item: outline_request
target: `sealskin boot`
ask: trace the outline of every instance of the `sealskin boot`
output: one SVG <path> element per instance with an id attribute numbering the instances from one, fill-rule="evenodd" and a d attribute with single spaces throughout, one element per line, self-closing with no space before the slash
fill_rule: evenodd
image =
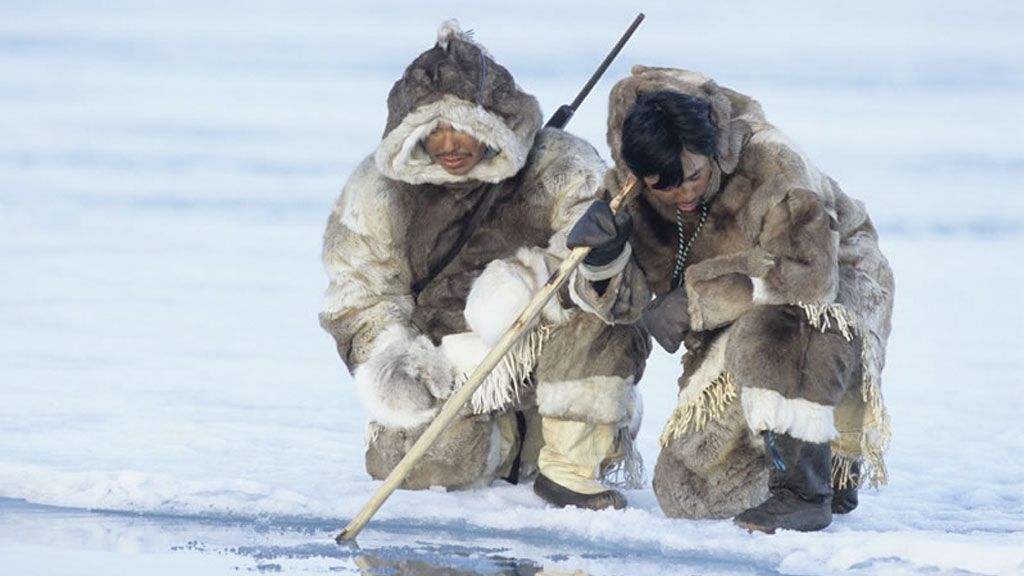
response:
<path id="1" fill-rule="evenodd" d="M 609 508 L 623 509 L 628 501 L 621 492 L 605 488 L 598 480 L 601 465 L 614 455 L 614 427 L 609 424 L 601 424 L 542 417 L 543 446 L 540 451 L 538 459 L 539 474 L 534 482 L 534 492 L 544 500 L 558 507 L 574 506 L 594 510 L 600 510 Z"/>
<path id="2" fill-rule="evenodd" d="M 778 529 L 794 530 L 807 532 L 820 530 L 830 525 L 832 516 L 831 451 L 829 443 L 814 443 L 802 441 L 785 434 L 764 431 L 766 456 L 769 461 L 769 499 L 759 506 L 746 510 L 734 518 L 734 523 L 750 531 L 759 531 L 772 534 Z"/>
<path id="3" fill-rule="evenodd" d="M 833 514 L 845 514 L 853 511 L 858 506 L 858 487 L 860 476 L 860 462 L 854 461 L 851 466 L 851 474 L 846 486 L 841 488 L 836 485 L 833 486 L 833 495 L 831 505 L 831 510 Z"/>
<path id="4" fill-rule="evenodd" d="M 594 494 L 583 494 L 564 487 L 547 478 L 544 474 L 539 474 L 534 482 L 534 492 L 547 502 L 561 508 L 571 506 L 584 509 L 597 510 L 602 510 L 610 508 L 617 509 L 622 509 L 626 507 L 627 501 L 624 495 L 615 490 L 607 490 Z"/>

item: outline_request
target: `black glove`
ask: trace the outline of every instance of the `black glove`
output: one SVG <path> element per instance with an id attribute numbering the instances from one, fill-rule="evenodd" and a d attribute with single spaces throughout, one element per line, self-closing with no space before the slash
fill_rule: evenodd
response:
<path id="1" fill-rule="evenodd" d="M 688 300 L 684 287 L 679 287 L 654 299 L 645 309 L 642 314 L 641 322 L 644 327 L 667 352 L 672 353 L 677 351 L 686 334 L 690 329 L 690 320 L 688 310 Z"/>
<path id="2" fill-rule="evenodd" d="M 567 246 L 571 249 L 581 246 L 588 246 L 592 248 L 583 261 L 588 266 L 604 266 L 615 260 L 621 253 L 630 236 L 632 225 L 632 218 L 625 210 L 613 215 L 608 203 L 601 200 L 595 200 L 569 233 L 567 239 Z"/>

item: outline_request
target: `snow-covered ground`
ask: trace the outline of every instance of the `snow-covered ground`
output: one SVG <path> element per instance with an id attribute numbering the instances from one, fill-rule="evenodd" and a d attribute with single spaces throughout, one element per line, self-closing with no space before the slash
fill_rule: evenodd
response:
<path id="1" fill-rule="evenodd" d="M 0 572 L 6 574 L 214 574 L 255 571 L 434 574 L 1023 574 L 1024 558 L 1024 285 L 1024 114 L 1024 7 L 1001 0 L 833 3 L 763 2 L 706 3 L 516 2 L 492 9 L 483 2 L 385 3 L 216 0 L 73 2 L 8 0 L 0 4 Z M 364 416 L 329 337 L 317 327 L 316 314 L 325 280 L 319 264 L 320 234 L 334 197 L 353 166 L 376 145 L 383 127 L 385 94 L 406 64 L 432 43 L 439 22 L 457 16 L 550 112 L 574 95 L 639 8 L 648 18 L 569 126 L 603 151 L 606 91 L 634 63 L 690 67 L 760 99 L 768 114 L 853 195 L 867 202 L 898 280 L 896 311 L 884 387 L 894 426 L 887 488 L 863 494 L 861 507 L 818 534 L 749 535 L 726 521 L 688 522 L 664 518 L 649 488 L 629 493 L 629 510 L 597 513 L 547 509 L 527 486 L 497 485 L 469 492 L 400 492 L 391 497 L 353 547 L 336 547 L 331 539 L 376 489 L 361 466 Z M 657 436 L 674 402 L 677 359 L 659 353 L 641 384 L 648 408 L 640 442 L 650 470 L 657 456 Z"/>

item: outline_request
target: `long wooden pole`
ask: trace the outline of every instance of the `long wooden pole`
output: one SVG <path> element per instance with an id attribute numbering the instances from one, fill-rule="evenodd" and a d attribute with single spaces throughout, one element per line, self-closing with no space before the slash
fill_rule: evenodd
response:
<path id="1" fill-rule="evenodd" d="M 461 409 L 514 344 L 527 332 L 530 325 L 546 304 L 564 284 L 590 251 L 590 247 L 578 247 L 573 249 L 557 270 L 537 293 L 495 346 L 480 363 L 467 380 L 445 403 L 439 413 L 388 476 L 355 518 L 339 533 L 335 540 L 339 543 L 354 539 L 388 498 L 401 484 L 437 439 L 455 419 Z M 625 186 L 610 203 L 612 211 L 616 212 L 633 198 L 640 188 L 636 179 L 631 176 Z"/>

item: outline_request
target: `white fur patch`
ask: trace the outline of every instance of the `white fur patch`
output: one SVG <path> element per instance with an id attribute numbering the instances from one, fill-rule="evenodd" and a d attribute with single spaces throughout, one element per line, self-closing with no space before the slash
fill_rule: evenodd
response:
<path id="1" fill-rule="evenodd" d="M 353 374 L 356 390 L 372 420 L 386 426 L 410 429 L 424 424 L 432 419 L 437 410 L 433 408 L 423 408 L 415 405 L 411 399 L 403 404 L 403 388 L 395 386 L 395 382 L 418 376 L 407 372 L 411 366 L 433 376 L 442 378 L 452 373 L 451 368 L 444 356 L 422 335 L 413 336 L 401 326 L 390 326 L 381 332 L 375 342 L 368 361 L 358 366 Z"/>
<path id="2" fill-rule="evenodd" d="M 488 454 L 484 469 L 481 474 L 481 486 L 486 485 L 492 478 L 495 472 L 502 463 L 503 458 L 503 439 L 500 424 L 496 417 L 492 423 Z"/>
<path id="3" fill-rule="evenodd" d="M 537 398 L 538 410 L 541 416 L 594 423 L 617 424 L 632 421 L 640 406 L 632 379 L 613 376 L 594 376 L 578 380 L 555 382 L 540 381 L 537 387 Z"/>
<path id="4" fill-rule="evenodd" d="M 549 268 L 545 251 L 538 248 L 520 248 L 515 255 L 517 262 L 528 268 L 532 275 L 531 300 L 546 284 L 551 275 L 555 270 Z M 551 297 L 542 309 L 542 318 L 550 324 L 556 325 L 565 322 L 570 317 L 570 311 L 561 307 L 557 297 Z"/>
<path id="5" fill-rule="evenodd" d="M 741 400 L 748 426 L 755 432 L 770 430 L 777 433 L 785 433 L 802 440 L 817 443 L 830 441 L 838 437 L 834 422 L 834 408 L 802 399 L 788 399 L 777 392 L 762 388 L 746 387 L 741 389 Z"/>
<path id="6" fill-rule="evenodd" d="M 474 180 L 491 183 L 499 182 L 516 174 L 524 166 L 533 140 L 525 141 L 504 123 L 503 119 L 479 106 L 447 94 L 439 101 L 416 108 L 404 117 L 401 123 L 385 136 L 375 154 L 376 167 L 384 176 L 413 184 L 431 183 L 444 184 Z M 457 130 L 467 133 L 491 148 L 500 151 L 494 157 L 483 159 L 465 175 L 450 174 L 443 167 L 433 162 L 419 143 L 442 121 L 447 122 Z"/>
<path id="7" fill-rule="evenodd" d="M 493 60 L 493 58 L 483 45 L 476 42 L 472 36 L 473 30 L 463 31 L 457 19 L 451 19 L 441 23 L 438 31 L 437 44 L 443 49 L 447 50 L 451 39 L 456 38 L 465 42 L 469 42 L 475 46 L 487 57 Z"/>
<path id="8" fill-rule="evenodd" d="M 513 260 L 496 260 L 489 263 L 479 277 L 474 281 L 467 299 L 464 315 L 468 325 L 488 344 L 493 346 L 500 340 L 545 284 L 549 276 L 548 267 L 543 252 L 535 248 L 519 248 Z M 569 311 L 562 308 L 554 296 L 543 307 L 541 317 L 551 324 L 560 324 L 569 318 Z"/>
<path id="9" fill-rule="evenodd" d="M 474 282 L 467 298 L 464 316 L 469 326 L 488 344 L 492 346 L 497 343 L 529 303 L 533 294 L 532 279 L 520 273 L 520 269 L 503 260 L 496 260 L 487 265 L 483 272 Z"/>
<path id="10" fill-rule="evenodd" d="M 448 335 L 442 338 L 441 349 L 458 374 L 469 374 L 473 372 L 489 352 L 491 348 L 474 332 L 462 332 Z"/>
<path id="11" fill-rule="evenodd" d="M 635 439 L 640 431 L 644 411 L 642 395 L 637 392 L 634 386 L 631 392 L 631 397 L 633 405 L 630 409 L 630 419 L 625 428 L 631 437 Z"/>
<path id="12" fill-rule="evenodd" d="M 762 278 L 756 277 L 751 277 L 753 289 L 752 298 L 752 303 L 756 305 L 759 304 L 765 304 L 773 302 L 773 299 L 770 297 L 770 293 L 767 282 Z"/>
<path id="13" fill-rule="evenodd" d="M 437 38 L 437 44 L 443 49 L 447 50 L 449 41 L 453 38 L 465 38 L 465 34 L 463 32 L 457 19 L 450 19 L 443 22 L 442 23 L 439 28 Z"/>

